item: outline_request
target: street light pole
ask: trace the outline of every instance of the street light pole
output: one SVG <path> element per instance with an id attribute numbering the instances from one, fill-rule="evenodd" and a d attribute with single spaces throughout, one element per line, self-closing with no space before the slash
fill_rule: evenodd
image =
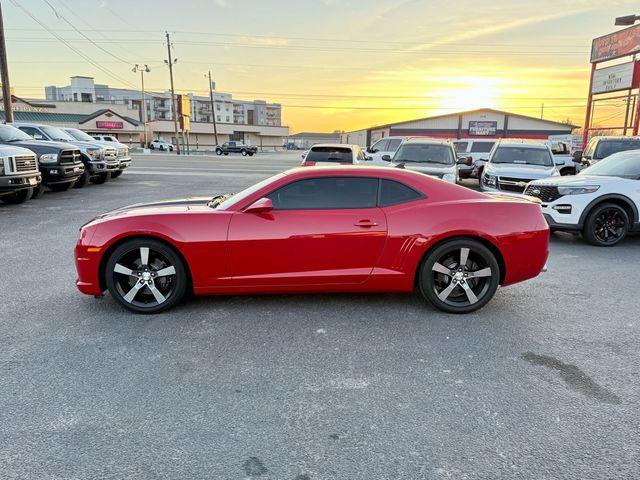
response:
<path id="1" fill-rule="evenodd" d="M 5 122 L 10 123 L 14 122 L 11 99 L 11 93 L 7 60 L 5 40 L 3 21 L 1 6 L 0 4 L 0 72 L 2 84 L 2 90 L 5 115 Z"/>
<path id="2" fill-rule="evenodd" d="M 178 112 L 175 95 L 174 83 L 173 74 L 173 65 L 176 60 L 173 60 L 171 54 L 171 48 L 170 37 L 168 32 L 166 32 L 166 36 L 168 56 L 168 60 L 165 60 L 169 68 L 171 88 L 171 92 L 173 113 L 174 128 L 176 141 L 176 151 L 177 155 L 180 155 L 180 140 L 178 137 L 178 122 L 177 118 Z"/>
<path id="3" fill-rule="evenodd" d="M 218 145 L 217 127 L 216 122 L 215 112 L 214 105 L 214 100 L 212 82 L 211 77 L 211 73 L 209 70 L 208 75 L 208 76 L 210 95 L 210 99 L 212 115 L 213 126 L 214 130 L 215 144 Z"/>
<path id="4" fill-rule="evenodd" d="M 131 71 L 135 73 L 140 70 L 141 76 L 141 83 L 142 107 L 142 111 L 144 134 L 144 148 L 148 148 L 148 143 L 147 120 L 147 113 L 145 92 L 144 81 L 144 72 L 149 73 L 150 71 L 149 67 L 145 63 L 144 67 L 140 67 L 137 63 Z"/>

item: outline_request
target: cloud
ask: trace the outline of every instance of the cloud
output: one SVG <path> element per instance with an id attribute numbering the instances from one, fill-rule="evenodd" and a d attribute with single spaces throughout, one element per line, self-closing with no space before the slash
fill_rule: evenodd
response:
<path id="1" fill-rule="evenodd" d="M 289 43 L 288 39 L 279 38 L 275 37 L 258 37 L 244 36 L 240 38 L 241 43 L 246 44 L 253 45 L 257 45 L 280 46 L 285 45 Z"/>
<path id="2" fill-rule="evenodd" d="M 222 8 L 225 8 L 229 5 L 226 2 L 226 0 L 215 0 L 215 4 L 218 6 Z"/>

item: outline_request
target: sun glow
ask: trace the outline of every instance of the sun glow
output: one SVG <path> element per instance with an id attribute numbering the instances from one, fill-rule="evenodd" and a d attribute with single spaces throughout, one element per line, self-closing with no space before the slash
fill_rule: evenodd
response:
<path id="1" fill-rule="evenodd" d="M 505 82 L 495 78 L 477 77 L 453 77 L 448 80 L 449 86 L 442 88 L 431 93 L 436 98 L 441 97 L 441 107 L 449 111 L 458 111 L 471 110 L 484 107 L 491 108 L 497 108 L 499 97 L 505 92 L 502 87 Z"/>

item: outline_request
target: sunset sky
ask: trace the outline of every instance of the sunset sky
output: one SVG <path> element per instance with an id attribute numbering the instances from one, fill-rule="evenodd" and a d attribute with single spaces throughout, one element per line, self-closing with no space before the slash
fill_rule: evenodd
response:
<path id="1" fill-rule="evenodd" d="M 139 88 L 139 78 L 130 71 L 133 63 L 148 63 L 152 70 L 147 79 L 147 89 L 163 91 L 169 88 L 164 30 L 171 32 L 174 44 L 176 89 L 180 92 L 208 93 L 205 73 L 211 68 L 219 90 L 243 99 L 263 99 L 283 104 L 283 122 L 290 125 L 292 132 L 350 130 L 395 121 L 481 107 L 491 107 L 539 117 L 544 102 L 544 118 L 582 124 L 588 84 L 590 39 L 619 29 L 613 25 L 614 17 L 638 12 L 638 1 L 552 0 L 497 2 L 486 1 L 316 0 L 267 1 L 247 0 L 142 0 L 14 0 L 69 44 L 62 43 L 9 0 L 3 0 L 3 8 L 11 78 L 17 94 L 29 98 L 44 98 L 44 85 L 67 85 L 70 75 L 93 75 L 97 82 L 115 86 Z M 621 103 L 596 111 L 596 123 L 619 123 L 624 112 Z M 73 26 L 94 42 L 82 37 Z"/>

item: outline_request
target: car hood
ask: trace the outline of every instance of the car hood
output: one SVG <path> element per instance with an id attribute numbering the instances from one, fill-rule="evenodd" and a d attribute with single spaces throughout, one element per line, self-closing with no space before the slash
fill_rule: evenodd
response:
<path id="1" fill-rule="evenodd" d="M 75 140 L 74 141 L 70 141 L 68 142 L 82 149 L 92 148 L 96 148 L 103 147 L 97 141 L 95 142 L 91 142 Z"/>
<path id="2" fill-rule="evenodd" d="M 89 223 L 100 223 L 107 220 L 112 220 L 120 218 L 144 215 L 158 215 L 174 213 L 183 213 L 188 211 L 194 207 L 206 207 L 212 197 L 192 197 L 190 198 L 167 200 L 129 205 L 94 217 Z"/>
<path id="3" fill-rule="evenodd" d="M 603 185 L 620 182 L 622 178 L 616 177 L 591 175 L 577 175 L 573 176 L 563 176 L 538 180 L 530 183 L 540 185 L 563 186 L 579 186 L 596 184 L 597 185 Z"/>
<path id="4" fill-rule="evenodd" d="M 165 200 L 152 202 L 135 204 L 128 206 L 122 207 L 119 209 L 115 210 L 115 212 L 124 210 L 143 209 L 180 206 L 199 205 L 204 205 L 211 201 L 211 197 L 189 197 L 189 198 Z"/>
<path id="5" fill-rule="evenodd" d="M 528 179 L 536 179 L 549 177 L 553 175 L 556 170 L 555 167 L 515 164 L 495 164 L 490 162 L 485 165 L 485 172 L 488 174 L 508 177 Z"/>
<path id="6" fill-rule="evenodd" d="M 27 148 L 9 145 L 0 145 L 0 157 L 12 156 L 25 155 L 29 155 L 34 153 Z"/>
<path id="7" fill-rule="evenodd" d="M 41 140 L 37 140 L 22 140 L 10 143 L 13 146 L 18 146 L 25 147 L 29 149 L 39 153 L 48 152 L 57 153 L 62 150 L 76 150 L 79 148 L 74 145 L 69 143 L 63 142 Z"/>

